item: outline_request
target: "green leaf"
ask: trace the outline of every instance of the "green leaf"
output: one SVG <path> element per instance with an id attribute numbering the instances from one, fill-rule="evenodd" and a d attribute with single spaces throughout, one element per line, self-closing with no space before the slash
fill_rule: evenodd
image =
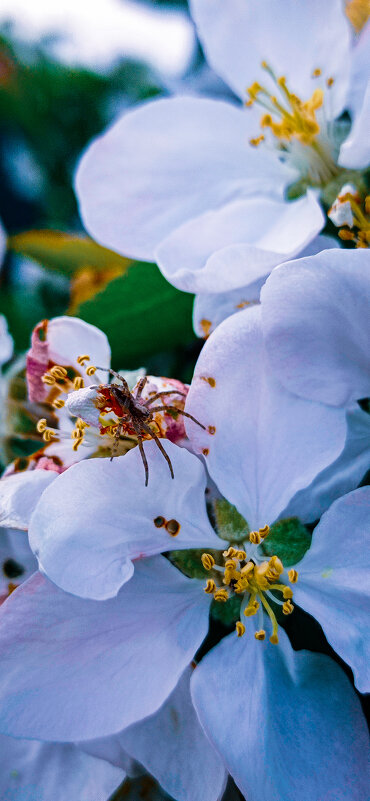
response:
<path id="1" fill-rule="evenodd" d="M 61 272 L 72 277 L 76 271 L 87 266 L 99 270 L 115 268 L 122 268 L 122 272 L 126 271 L 131 261 L 106 248 L 99 245 L 87 236 L 80 236 L 54 230 L 31 230 L 8 238 L 8 247 L 15 252 L 33 259 L 45 267 Z"/>
<path id="2" fill-rule="evenodd" d="M 231 596 L 226 602 L 212 601 L 210 612 L 213 619 L 218 620 L 226 626 L 230 626 L 236 622 L 240 617 L 241 596 Z"/>
<path id="3" fill-rule="evenodd" d="M 233 505 L 229 503 L 226 499 L 222 498 L 214 501 L 213 506 L 213 510 L 217 532 L 221 538 L 234 543 L 243 542 L 248 538 L 250 530 L 248 524 L 244 518 Z"/>
<path id="4" fill-rule="evenodd" d="M 125 275 L 112 281 L 92 299 L 80 305 L 77 312 L 82 319 L 101 328 L 107 335 L 111 344 L 113 361 L 120 369 L 133 369 L 145 363 L 146 359 L 161 351 L 169 350 L 195 339 L 192 327 L 192 314 L 193 296 L 179 291 L 165 280 L 156 265 L 136 262 L 130 265 Z"/>
<path id="5" fill-rule="evenodd" d="M 300 521 L 297 517 L 293 517 L 280 520 L 271 527 L 270 532 L 262 544 L 263 550 L 267 556 L 277 555 L 286 567 L 297 564 L 303 557 L 305 553 L 310 546 L 311 540 L 311 536 L 308 530 Z"/>

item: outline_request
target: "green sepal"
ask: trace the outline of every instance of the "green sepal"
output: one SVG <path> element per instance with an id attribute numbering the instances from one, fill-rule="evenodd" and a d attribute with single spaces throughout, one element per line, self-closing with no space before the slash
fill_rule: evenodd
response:
<path id="1" fill-rule="evenodd" d="M 190 578 L 205 579 L 209 578 L 209 572 L 205 570 L 201 561 L 202 555 L 205 551 L 204 547 L 203 549 L 196 549 L 172 551 L 169 554 L 169 558 L 172 564 L 174 564 L 179 570 Z M 217 552 L 206 549 L 208 554 L 209 553 L 216 556 Z"/>
<path id="2" fill-rule="evenodd" d="M 308 530 L 297 517 L 291 517 L 279 521 L 271 526 L 270 532 L 268 536 L 261 545 L 264 553 L 268 556 L 277 555 L 283 563 L 285 568 L 297 564 L 303 557 L 310 546 L 311 540 L 311 536 Z"/>
<path id="3" fill-rule="evenodd" d="M 212 511 L 217 532 L 219 537 L 233 543 L 244 542 L 249 536 L 250 530 L 248 524 L 244 518 L 233 505 L 229 503 L 226 499 L 222 498 L 214 501 L 212 505 Z"/>
<path id="4" fill-rule="evenodd" d="M 212 618 L 221 622 L 226 626 L 230 626 L 240 619 L 240 609 L 242 597 L 234 595 L 227 602 L 222 602 L 213 600 L 210 611 Z"/>

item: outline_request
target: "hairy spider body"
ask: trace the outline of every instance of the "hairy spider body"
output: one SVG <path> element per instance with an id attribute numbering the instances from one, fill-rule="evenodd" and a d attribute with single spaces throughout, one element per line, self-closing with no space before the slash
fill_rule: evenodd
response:
<path id="1" fill-rule="evenodd" d="M 152 428 L 153 424 L 159 427 L 154 415 L 158 412 L 171 412 L 187 417 L 204 429 L 203 425 L 191 415 L 171 405 L 152 406 L 153 402 L 159 400 L 164 396 L 175 395 L 182 397 L 186 397 L 185 393 L 175 389 L 158 392 L 148 399 L 144 400 L 141 396 L 147 381 L 147 377 L 142 378 L 137 385 L 135 394 L 131 392 L 126 380 L 120 375 L 111 369 L 97 367 L 100 370 L 105 369 L 118 380 L 120 384 L 112 384 L 99 387 L 99 393 L 105 400 L 104 411 L 112 411 L 118 419 L 118 423 L 115 433 L 115 441 L 112 449 L 111 461 L 116 454 L 120 437 L 125 433 L 136 437 L 145 472 L 145 485 L 148 486 L 149 470 L 143 444 L 144 439 L 152 438 L 168 464 L 171 476 L 174 479 L 174 473 L 171 461 L 163 446 L 159 437 Z"/>

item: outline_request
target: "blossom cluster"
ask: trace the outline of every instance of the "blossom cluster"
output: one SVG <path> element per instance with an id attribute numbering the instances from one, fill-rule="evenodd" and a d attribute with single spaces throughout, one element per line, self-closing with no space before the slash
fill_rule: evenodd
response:
<path id="1" fill-rule="evenodd" d="M 370 691 L 369 615 L 370 451 L 370 198 L 367 192 L 369 157 L 369 27 L 355 33 L 341 0 L 190 0 L 191 12 L 209 65 L 231 88 L 226 100 L 187 94 L 152 100 L 125 114 L 87 148 L 77 168 L 75 186 L 83 222 L 95 241 L 131 259 L 156 262 L 168 283 L 195 296 L 193 324 L 196 334 L 204 339 L 190 385 L 175 378 L 113 370 L 106 333 L 74 316 L 41 321 L 33 330 L 26 363 L 28 402 L 42 411 L 34 429 L 39 449 L 8 464 L 0 483 L 2 577 L 0 581 L 0 728 L 3 752 L 0 782 L 5 799 L 14 782 L 19 801 L 105 801 L 126 775 L 147 770 L 176 801 L 219 801 L 230 776 L 247 801 L 364 801 L 369 785 L 367 729 L 359 695 Z M 3 365 L 11 356 L 11 338 L 2 320 L 0 356 Z M 319 653 L 310 646 L 307 621 L 321 631 L 323 647 Z M 297 641 L 294 617 L 302 634 Z"/>

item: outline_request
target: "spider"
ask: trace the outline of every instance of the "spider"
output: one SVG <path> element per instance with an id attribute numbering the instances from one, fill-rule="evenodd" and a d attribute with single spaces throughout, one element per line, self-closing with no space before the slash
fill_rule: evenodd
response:
<path id="1" fill-rule="evenodd" d="M 128 383 L 121 375 L 110 368 L 97 367 L 96 369 L 106 371 L 120 381 L 122 385 L 111 384 L 107 387 L 112 403 L 112 409 L 119 418 L 126 418 L 119 421 L 115 435 L 115 441 L 112 448 L 111 461 L 115 456 L 120 438 L 129 423 L 135 433 L 137 438 L 141 457 L 145 472 L 145 486 L 148 486 L 149 472 L 148 464 L 143 445 L 143 435 L 149 435 L 154 441 L 168 464 L 172 479 L 174 479 L 174 473 L 172 463 L 159 438 L 148 424 L 154 421 L 153 413 L 163 411 L 172 411 L 190 419 L 206 431 L 206 427 L 190 414 L 170 405 L 151 406 L 153 402 L 165 396 L 175 394 L 186 398 L 186 394 L 177 390 L 166 390 L 158 392 L 147 400 L 139 402 L 148 377 L 140 378 L 135 394 L 131 392 Z"/>

